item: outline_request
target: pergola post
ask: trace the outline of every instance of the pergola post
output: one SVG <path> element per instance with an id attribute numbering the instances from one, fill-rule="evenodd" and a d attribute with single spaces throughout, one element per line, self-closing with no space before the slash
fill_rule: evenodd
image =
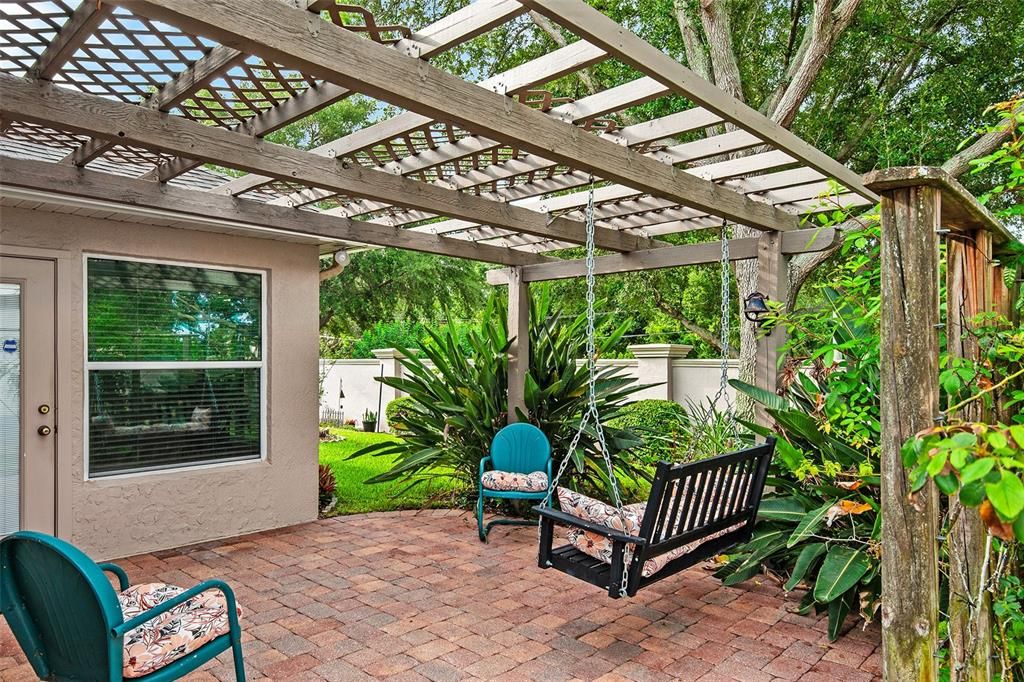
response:
<path id="1" fill-rule="evenodd" d="M 901 448 L 904 442 L 932 424 L 939 411 L 938 369 L 939 261 L 938 230 L 941 212 L 941 190 L 930 186 L 905 186 L 881 191 L 881 433 L 882 599 L 883 677 L 893 682 L 935 680 L 938 618 L 938 511 L 936 486 L 931 481 L 911 497 L 907 472 L 902 463 Z"/>
<path id="2" fill-rule="evenodd" d="M 985 560 L 987 528 L 976 509 L 963 507 L 955 496 L 950 500 L 952 517 L 956 519 L 949 532 L 950 562 L 949 631 L 953 680 L 976 682 L 988 682 L 991 678 L 991 618 L 988 592 L 981 589 L 982 569 Z M 969 334 L 971 322 L 978 314 L 988 311 L 999 312 L 995 294 L 1002 286 L 1000 268 L 992 266 L 992 235 L 984 230 L 976 230 L 962 239 L 949 239 L 947 246 L 947 345 L 950 357 L 972 360 L 980 360 L 980 350 L 974 336 Z M 957 417 L 971 421 L 988 421 L 992 415 L 985 412 L 979 400 L 964 407 Z M 980 593 L 981 603 L 973 604 Z"/>
<path id="3" fill-rule="evenodd" d="M 783 250 L 783 234 L 779 232 L 766 232 L 759 237 L 757 252 L 758 273 L 757 290 L 766 296 L 769 301 L 784 302 L 788 299 L 789 289 L 788 264 L 789 258 Z M 778 366 L 781 350 L 787 340 L 787 332 L 784 326 L 778 324 L 767 333 L 760 334 L 757 343 L 757 352 L 755 360 L 755 385 L 772 392 L 778 391 Z M 755 418 L 758 423 L 767 426 L 773 422 L 761 403 L 755 403 Z M 750 324 L 741 315 L 740 324 Z M 744 303 L 740 300 L 739 304 L 741 311 Z"/>
<path id="4" fill-rule="evenodd" d="M 529 365 L 530 350 L 529 344 L 530 303 L 528 282 L 524 281 L 522 267 L 509 268 L 508 287 L 507 324 L 509 337 L 512 341 L 509 349 L 508 376 L 508 423 L 519 421 L 516 412 L 517 408 L 526 414 L 525 393 L 525 383 Z"/>

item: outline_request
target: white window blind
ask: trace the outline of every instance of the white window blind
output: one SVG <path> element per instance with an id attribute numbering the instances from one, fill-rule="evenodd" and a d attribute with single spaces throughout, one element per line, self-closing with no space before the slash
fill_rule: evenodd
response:
<path id="1" fill-rule="evenodd" d="M 261 458 L 264 438 L 263 273 L 232 271 L 214 268 L 91 257 L 87 259 L 88 335 L 87 353 L 88 389 L 88 472 L 94 477 Z"/>

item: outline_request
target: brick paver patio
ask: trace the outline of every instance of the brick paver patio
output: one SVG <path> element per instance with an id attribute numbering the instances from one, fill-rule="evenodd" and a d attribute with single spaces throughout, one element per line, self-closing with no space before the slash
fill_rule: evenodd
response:
<path id="1" fill-rule="evenodd" d="M 610 600 L 597 589 L 555 572 L 535 568 L 535 528 L 495 528 L 488 546 L 478 542 L 473 518 L 462 512 L 438 510 L 350 516 L 122 560 L 133 583 L 159 581 L 188 586 L 210 577 L 223 577 L 233 585 L 244 609 L 244 650 L 250 680 L 460 680 L 657 680 L 855 682 L 879 678 L 879 632 L 852 627 L 835 643 L 827 642 L 824 620 L 790 613 L 797 601 L 768 581 L 750 581 L 736 587 L 724 587 L 699 566 L 651 587 L 632 600 Z M 7 681 L 35 679 L 5 625 L 0 625 L 0 678 Z M 188 678 L 195 682 L 234 679 L 227 654 Z"/>

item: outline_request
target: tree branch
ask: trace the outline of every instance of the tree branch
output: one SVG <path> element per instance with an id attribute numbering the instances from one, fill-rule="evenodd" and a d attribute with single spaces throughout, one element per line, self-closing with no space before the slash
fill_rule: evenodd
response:
<path id="1" fill-rule="evenodd" d="M 687 64 L 692 71 L 709 82 L 714 82 L 706 47 L 698 31 L 693 24 L 687 6 L 686 0 L 674 0 L 673 6 L 676 21 L 682 36 Z"/>
<path id="2" fill-rule="evenodd" d="M 655 288 L 653 292 L 656 307 L 671 318 L 677 321 L 688 331 L 692 333 L 700 339 L 720 352 L 722 349 L 719 339 L 702 327 L 684 315 L 674 307 L 664 300 L 662 293 Z"/>
<path id="3" fill-rule="evenodd" d="M 970 161 L 992 153 L 1011 137 L 1016 127 L 1016 121 L 1015 116 L 1010 116 L 995 128 L 981 136 L 972 144 L 953 156 L 942 165 L 942 169 L 949 173 L 954 177 L 958 177 L 970 169 Z M 1020 99 L 1012 112 L 1016 114 L 1024 110 L 1024 99 Z"/>
<path id="4" fill-rule="evenodd" d="M 811 20 L 800 48 L 799 59 L 795 60 L 796 67 L 788 79 L 788 83 L 775 105 L 771 108 L 769 116 L 782 126 L 789 127 L 814 84 L 837 40 L 850 24 L 862 0 L 844 0 L 833 10 L 832 0 L 819 0 L 814 4 Z"/>

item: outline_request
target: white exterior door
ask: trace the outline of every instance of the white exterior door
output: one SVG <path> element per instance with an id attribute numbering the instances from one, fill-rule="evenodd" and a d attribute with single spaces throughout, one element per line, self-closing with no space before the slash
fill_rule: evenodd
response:
<path id="1" fill-rule="evenodd" d="M 55 530 L 55 512 L 56 416 L 54 408 L 55 396 L 55 262 L 48 260 L 0 255 L 0 537 L 18 530 L 33 530 L 53 534 Z"/>

